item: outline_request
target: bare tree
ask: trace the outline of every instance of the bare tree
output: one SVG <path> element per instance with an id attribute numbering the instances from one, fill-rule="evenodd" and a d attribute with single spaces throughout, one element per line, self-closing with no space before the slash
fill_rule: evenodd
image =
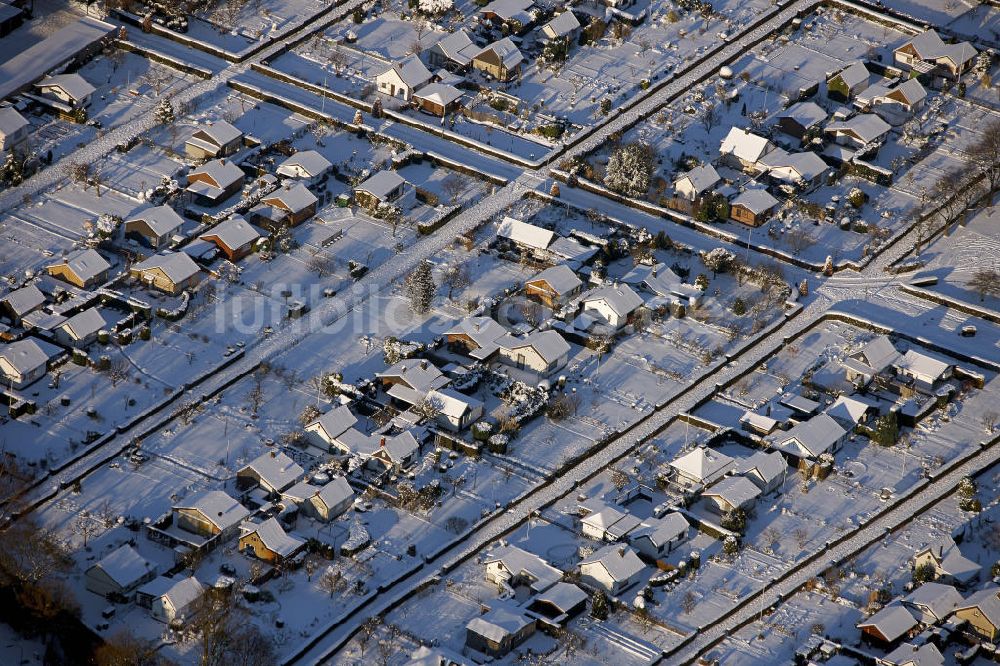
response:
<path id="1" fill-rule="evenodd" d="M 333 258 L 317 250 L 309 259 L 309 266 L 311 270 L 316 272 L 318 277 L 322 279 L 332 275 L 335 269 L 335 262 Z"/>
<path id="2" fill-rule="evenodd" d="M 247 395 L 247 405 L 252 417 L 256 418 L 264 401 L 264 394 L 262 386 L 262 381 L 259 375 L 255 374 L 254 379 L 254 383 Z"/>
<path id="3" fill-rule="evenodd" d="M 449 267 L 444 274 L 442 284 L 448 288 L 447 299 L 452 299 L 454 291 L 458 290 L 460 291 L 469 286 L 472 282 L 471 276 L 467 264 L 461 263 Z"/>
<path id="4" fill-rule="evenodd" d="M 122 358 L 118 358 L 111 362 L 108 368 L 107 373 L 113 387 L 128 379 L 130 374 L 129 370 L 131 366 L 128 360 Z"/>
<path id="5" fill-rule="evenodd" d="M 465 184 L 455 174 L 451 174 L 443 180 L 441 184 L 442 190 L 452 204 L 455 204 L 458 198 L 465 189 Z"/>
<path id="6" fill-rule="evenodd" d="M 719 112 L 715 105 L 710 104 L 706 104 L 702 112 L 700 119 L 703 126 L 706 132 L 710 132 L 714 126 L 718 123 L 720 116 Z"/>
<path id="7" fill-rule="evenodd" d="M 373 616 L 366 619 L 361 625 L 358 640 L 361 650 L 361 657 L 364 658 L 365 649 L 367 645 L 378 630 L 382 623 L 381 617 Z"/>
<path id="8" fill-rule="evenodd" d="M 982 424 L 987 433 L 991 433 L 995 427 L 1000 416 L 996 411 L 989 410 L 982 415 Z"/>
<path id="9" fill-rule="evenodd" d="M 329 567 L 322 575 L 316 584 L 321 591 L 328 593 L 330 598 L 347 588 L 347 581 L 341 570 Z"/>
<path id="10" fill-rule="evenodd" d="M 73 526 L 73 530 L 83 538 L 83 546 L 86 550 L 88 544 L 89 538 L 97 532 L 98 526 L 86 510 L 80 512 L 74 521 Z"/>
<path id="11" fill-rule="evenodd" d="M 984 268 L 975 271 L 967 283 L 969 287 L 975 290 L 978 295 L 981 302 L 988 296 L 1000 296 L 1000 272 L 995 269 L 988 269 Z"/>
<path id="12" fill-rule="evenodd" d="M 970 155 L 975 170 L 983 174 L 987 182 L 990 197 L 1000 189 L 1000 119 L 994 119 L 986 124 L 983 129 L 981 138 L 971 147 Z"/>
<path id="13" fill-rule="evenodd" d="M 335 74 L 339 77 L 343 75 L 348 63 L 348 58 L 340 44 L 337 44 L 331 54 L 329 61 L 334 70 Z"/>

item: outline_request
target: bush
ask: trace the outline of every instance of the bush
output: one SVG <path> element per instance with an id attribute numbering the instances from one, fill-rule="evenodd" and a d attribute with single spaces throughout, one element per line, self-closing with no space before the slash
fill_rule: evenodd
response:
<path id="1" fill-rule="evenodd" d="M 472 424 L 471 430 L 474 440 L 479 441 L 487 441 L 493 430 L 492 424 L 482 421 Z"/>
<path id="2" fill-rule="evenodd" d="M 740 316 L 744 315 L 747 311 L 745 302 L 740 298 L 736 298 L 732 305 L 732 311 L 735 315 Z"/>
<path id="3" fill-rule="evenodd" d="M 862 189 L 854 187 L 848 194 L 848 202 L 855 208 L 859 209 L 864 205 L 868 198 L 868 196 Z"/>
<path id="4" fill-rule="evenodd" d="M 559 123 L 552 123 L 550 124 L 541 126 L 536 129 L 536 132 L 542 136 L 551 139 L 557 139 L 564 133 L 565 129 L 563 125 Z"/>
<path id="5" fill-rule="evenodd" d="M 605 592 L 599 589 L 600 590 L 595 591 L 591 600 L 591 609 L 590 613 L 592 617 L 598 620 L 607 620 L 609 613 L 609 601 Z"/>

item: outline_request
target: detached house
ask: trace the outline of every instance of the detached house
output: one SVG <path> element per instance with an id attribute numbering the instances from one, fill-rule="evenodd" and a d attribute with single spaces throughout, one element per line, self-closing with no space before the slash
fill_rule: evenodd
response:
<path id="1" fill-rule="evenodd" d="M 847 381 L 857 384 L 865 385 L 894 365 L 901 356 L 888 337 L 883 335 L 872 340 L 856 353 L 846 358 L 842 361 Z"/>
<path id="2" fill-rule="evenodd" d="M 868 87 L 870 78 L 870 74 L 864 63 L 860 61 L 856 61 L 831 77 L 827 81 L 827 94 L 830 99 L 840 102 L 848 102 L 856 95 Z"/>
<path id="3" fill-rule="evenodd" d="M 198 129 L 185 141 L 185 151 L 188 156 L 197 159 L 210 159 L 230 156 L 239 150 L 243 135 L 241 131 L 230 123 L 220 120 Z"/>
<path id="4" fill-rule="evenodd" d="M 575 39 L 581 28 L 581 24 L 573 12 L 567 10 L 557 15 L 551 20 L 540 28 L 544 41 L 562 40 L 571 41 Z"/>
<path id="5" fill-rule="evenodd" d="M 755 227 L 765 223 L 779 203 L 768 191 L 762 188 L 748 188 L 731 201 L 730 208 L 730 218 L 747 225 Z"/>
<path id="6" fill-rule="evenodd" d="M 314 150 L 303 150 L 295 153 L 284 160 L 276 170 L 277 175 L 285 177 L 298 179 L 308 182 L 316 182 L 329 171 L 332 166 L 331 162 L 318 152 Z"/>
<path id="7" fill-rule="evenodd" d="M 779 452 L 773 451 L 769 452 L 757 451 L 751 457 L 741 461 L 737 468 L 738 473 L 752 482 L 760 489 L 761 494 L 765 495 L 779 488 L 784 480 L 787 469 L 787 464 Z"/>
<path id="8" fill-rule="evenodd" d="M 396 171 L 383 170 L 376 173 L 354 188 L 354 197 L 358 204 L 370 210 L 375 210 L 381 203 L 390 203 L 402 196 L 406 182 Z"/>
<path id="9" fill-rule="evenodd" d="M 687 538 L 689 525 L 684 516 L 677 512 L 671 512 L 658 519 L 653 519 L 646 521 L 638 528 L 632 531 L 628 536 L 629 543 L 641 554 L 653 560 L 664 558 L 677 546 Z"/>
<path id="10" fill-rule="evenodd" d="M 676 471 L 678 483 L 685 486 L 709 486 L 723 477 L 735 466 L 734 459 L 720 452 L 699 446 L 686 454 L 670 462 L 670 466 Z"/>
<path id="11" fill-rule="evenodd" d="M 893 367 L 897 376 L 912 382 L 915 387 L 926 392 L 932 391 L 937 383 L 950 378 L 954 369 L 954 365 L 948 362 L 925 353 L 910 349 L 893 363 Z"/>
<path id="12" fill-rule="evenodd" d="M 642 297 L 626 284 L 616 284 L 603 286 L 593 291 L 582 299 L 582 314 L 591 316 L 600 322 L 615 330 L 620 329 L 629 323 L 633 315 L 644 303 Z"/>
<path id="13" fill-rule="evenodd" d="M 901 603 L 912 611 L 920 623 L 927 626 L 936 624 L 944 620 L 957 608 L 963 603 L 963 597 L 954 586 L 933 582 L 925 582 L 904 598 Z"/>
<path id="14" fill-rule="evenodd" d="M 383 388 L 389 396 L 410 405 L 414 405 L 420 403 L 430 391 L 442 388 L 449 381 L 435 365 L 424 359 L 412 358 L 400 360 L 382 372 L 376 373 L 376 377 L 381 381 Z"/>
<path id="15" fill-rule="evenodd" d="M 58 326 L 55 330 L 56 339 L 68 346 L 79 348 L 86 347 L 97 338 L 99 331 L 107 327 L 107 322 L 97 309 L 92 307 L 75 314 Z"/>
<path id="16" fill-rule="evenodd" d="M 558 264 L 543 271 L 525 283 L 525 292 L 526 296 L 538 301 L 547 307 L 555 309 L 564 305 L 580 293 L 583 283 L 572 269 L 563 264 Z"/>
<path id="17" fill-rule="evenodd" d="M 156 577 L 157 573 L 156 565 L 142 557 L 131 545 L 124 544 L 87 569 L 85 573 L 85 587 L 89 591 L 105 597 L 114 597 L 130 599 L 139 587 Z"/>
<path id="18" fill-rule="evenodd" d="M 987 641 L 996 642 L 1000 635 L 1000 588 L 992 586 L 972 594 L 957 606 L 954 613 L 955 618 L 966 621 L 972 630 Z"/>
<path id="19" fill-rule="evenodd" d="M 148 208 L 124 223 L 124 229 L 125 237 L 136 240 L 145 246 L 156 249 L 168 244 L 184 223 L 183 219 L 168 204 Z"/>
<path id="20" fill-rule="evenodd" d="M 826 413 L 822 413 L 783 432 L 779 432 L 772 436 L 772 441 L 777 448 L 797 458 L 816 460 L 821 454 L 828 452 L 834 453 L 841 447 L 849 434 L 838 422 Z"/>
<path id="21" fill-rule="evenodd" d="M 923 109 L 927 94 L 926 90 L 917 79 L 908 79 L 892 87 L 879 84 L 872 85 L 857 97 L 855 104 L 864 111 L 868 111 L 876 113 L 892 124 L 901 124 L 912 114 L 918 112 Z"/>
<path id="22" fill-rule="evenodd" d="M 760 171 L 756 164 L 775 147 L 768 139 L 741 128 L 733 127 L 722 142 L 720 148 L 721 162 L 733 168 L 753 172 Z"/>
<path id="23" fill-rule="evenodd" d="M 707 164 L 694 168 L 680 176 L 674 183 L 674 189 L 677 197 L 689 202 L 693 202 L 703 195 L 716 187 L 721 180 L 719 174 L 711 164 Z"/>
<path id="24" fill-rule="evenodd" d="M 447 388 L 441 388 L 428 392 L 427 399 L 432 404 L 439 408 L 439 412 L 436 419 L 441 427 L 456 432 L 463 430 L 482 417 L 484 410 L 484 405 L 480 400 L 460 393 Z"/>
<path id="25" fill-rule="evenodd" d="M 778 116 L 776 127 L 783 133 L 801 140 L 811 131 L 818 131 L 827 118 L 827 112 L 816 103 L 807 101 L 794 103 Z"/>
<path id="26" fill-rule="evenodd" d="M 261 237 L 260 232 L 242 217 L 238 215 L 234 215 L 227 220 L 220 223 L 201 235 L 200 239 L 215 244 L 229 261 L 235 262 L 251 253 L 255 244 Z"/>
<path id="27" fill-rule="evenodd" d="M 235 194 L 242 188 L 245 176 L 242 170 L 232 162 L 224 159 L 215 159 L 208 162 L 190 172 L 187 177 L 188 184 L 186 190 L 191 193 L 199 204 L 209 206 L 219 204 Z"/>
<path id="28" fill-rule="evenodd" d="M 437 82 L 426 85 L 413 95 L 413 99 L 420 109 L 430 114 L 442 117 L 453 111 L 460 106 L 460 102 L 463 92 L 452 85 Z"/>
<path id="29" fill-rule="evenodd" d="M 505 328 L 490 317 L 469 317 L 459 322 L 456 326 L 444 333 L 450 349 L 466 354 L 472 358 L 481 361 L 486 361 L 499 350 L 499 340 L 508 334 Z"/>
<path id="30" fill-rule="evenodd" d="M 387 70 L 376 76 L 375 82 L 379 92 L 408 102 L 416 90 L 430 81 L 432 77 L 431 73 L 415 54 L 390 66 Z"/>
<path id="31" fill-rule="evenodd" d="M 298 478 L 304 474 L 304 469 L 282 451 L 268 451 L 249 463 L 237 472 L 237 487 L 243 490 L 259 487 L 269 494 L 277 494 L 294 484 Z"/>
<path id="32" fill-rule="evenodd" d="M 549 330 L 536 332 L 522 338 L 507 335 L 499 340 L 499 355 L 501 361 L 516 368 L 533 372 L 541 377 L 548 377 L 566 365 L 571 347 L 557 331 Z"/>
<path id="33" fill-rule="evenodd" d="M 760 488 L 747 478 L 742 476 L 729 476 L 720 480 L 703 493 L 702 497 L 707 500 L 708 508 L 722 514 L 737 510 L 750 511 L 761 493 Z"/>
<path id="34" fill-rule="evenodd" d="M 977 54 L 976 50 L 969 42 L 960 42 L 952 44 L 945 43 L 934 29 L 930 29 L 916 36 L 894 51 L 894 60 L 897 64 L 921 75 L 957 79 L 970 68 Z"/>
<path id="35" fill-rule="evenodd" d="M 235 534 L 240 523 L 250 514 L 239 502 L 222 491 L 211 490 L 195 494 L 173 507 L 174 521 L 179 528 L 193 534 L 207 538 L 219 536 L 223 538 Z"/>
<path id="36" fill-rule="evenodd" d="M 154 255 L 144 261 L 134 265 L 130 269 L 130 275 L 134 278 L 149 286 L 172 295 L 176 295 L 188 288 L 194 287 L 198 282 L 200 270 L 199 266 L 186 254 L 182 252 L 166 252 L 161 254 Z"/>
<path id="37" fill-rule="evenodd" d="M 499 606 L 485 614 L 470 621 L 466 626 L 466 647 L 487 657 L 500 659 L 535 633 L 536 621 L 524 614 L 520 609 Z"/>
<path id="38" fill-rule="evenodd" d="M 72 253 L 64 257 L 62 261 L 46 266 L 46 272 L 50 275 L 81 288 L 87 288 L 103 283 L 107 280 L 110 265 L 95 249 L 87 248 Z"/>
<path id="39" fill-rule="evenodd" d="M 472 40 L 464 28 L 460 29 L 444 37 L 424 52 L 431 66 L 437 68 L 443 68 L 449 71 L 463 71 L 470 65 L 473 57 L 481 49 Z"/>
<path id="40" fill-rule="evenodd" d="M 919 626 L 919 622 L 912 612 L 900 603 L 891 603 L 857 625 L 862 633 L 862 639 L 866 642 L 884 647 L 890 647 L 896 644 L 905 636 Z"/>
<path id="41" fill-rule="evenodd" d="M 766 155 L 760 162 L 761 166 L 766 167 L 768 178 L 778 183 L 792 186 L 799 191 L 809 191 L 822 183 L 823 178 L 829 171 L 828 165 L 816 153 L 809 151 L 794 153 L 789 153 L 779 148 Z"/>
<path id="42" fill-rule="evenodd" d="M 825 129 L 826 133 L 831 135 L 836 143 L 857 150 L 878 142 L 891 130 L 891 126 L 878 116 L 874 114 L 860 114 L 843 121 L 833 122 L 828 124 Z"/>
<path id="43" fill-rule="evenodd" d="M 96 89 L 81 76 L 75 73 L 47 76 L 35 85 L 41 95 L 66 107 L 60 110 L 70 111 L 88 106 Z"/>
<path id="44" fill-rule="evenodd" d="M 940 582 L 953 584 L 963 588 L 968 586 L 979 579 L 981 569 L 980 565 L 965 557 L 961 552 L 958 546 L 951 537 L 946 537 L 915 553 L 913 563 L 915 569 L 927 566 L 933 567 L 935 580 Z"/>
<path id="45" fill-rule="evenodd" d="M 483 19 L 491 23 L 498 28 L 506 23 L 515 22 L 522 27 L 526 27 L 535 19 L 530 10 L 534 7 L 533 0 L 493 0 L 478 11 Z"/>
<path id="46" fill-rule="evenodd" d="M 29 123 L 14 107 L 1 107 L 0 112 L 0 152 L 23 149 L 26 145 L 29 135 Z"/>
<path id="47" fill-rule="evenodd" d="M 500 81 L 509 81 L 519 76 L 524 59 L 522 54 L 509 37 L 505 37 L 488 45 L 479 51 L 473 58 L 471 63 L 472 67 L 485 73 Z"/>
<path id="48" fill-rule="evenodd" d="M 876 666 L 945 666 L 945 659 L 936 645 L 932 643 L 925 643 L 919 646 L 909 643 L 904 643 L 884 657 L 876 660 Z"/>
<path id="49" fill-rule="evenodd" d="M 168 624 L 176 619 L 185 617 L 195 602 L 200 598 L 204 591 L 204 586 L 193 576 L 178 579 L 162 577 L 157 578 L 145 585 L 137 591 L 136 598 L 138 605 L 149 610 L 152 618 L 158 621 Z"/>
<path id="50" fill-rule="evenodd" d="M 324 522 L 328 522 L 340 516 L 350 508 L 354 499 L 354 492 L 346 479 L 341 476 L 332 480 L 321 487 L 302 481 L 292 486 L 281 493 L 282 499 L 293 501 L 305 515 Z"/>
<path id="51" fill-rule="evenodd" d="M 33 283 L 10 292 L 0 298 L 0 313 L 14 324 L 19 324 L 24 316 L 42 307 L 46 301 L 45 295 Z"/>
<path id="52" fill-rule="evenodd" d="M 616 544 L 609 544 L 582 561 L 579 566 L 581 575 L 581 581 L 591 586 L 603 589 L 613 596 L 618 595 L 638 582 L 645 566 L 633 550 L 627 546 Z"/>
<path id="53" fill-rule="evenodd" d="M 242 533 L 238 545 L 240 552 L 249 553 L 263 561 L 273 564 L 279 564 L 293 557 L 305 547 L 305 542 L 286 533 L 275 518 L 271 517 L 259 524 L 251 523 L 245 523 L 242 527 Z"/>
<path id="54" fill-rule="evenodd" d="M 562 572 L 535 555 L 514 546 L 508 545 L 496 549 L 483 558 L 486 580 L 500 587 L 508 587 L 512 589 L 519 586 L 526 586 L 534 593 L 542 592 L 561 580 Z"/>
<path id="55" fill-rule="evenodd" d="M 3 384 L 19 389 L 27 386 L 44 376 L 47 370 L 48 356 L 32 338 L 26 338 L 0 346 L 0 372 Z"/>
<path id="56" fill-rule="evenodd" d="M 624 539 L 634 530 L 640 526 L 641 520 L 630 514 L 611 506 L 603 506 L 603 508 L 599 507 L 581 519 L 581 531 L 583 535 L 596 540 L 607 541 L 618 541 Z"/>
<path id="57" fill-rule="evenodd" d="M 249 211 L 252 220 L 266 229 L 273 231 L 283 227 L 291 227 L 296 226 L 315 214 L 318 201 L 317 197 L 304 185 L 300 183 L 286 185 L 264 196 L 261 202 Z"/>
<path id="58" fill-rule="evenodd" d="M 358 422 L 357 418 L 346 405 L 341 405 L 323 414 L 305 427 L 306 436 L 312 445 L 325 451 L 329 451 L 337 438 L 353 427 Z"/>
<path id="59" fill-rule="evenodd" d="M 547 256 L 549 247 L 557 236 L 553 231 L 509 217 L 505 216 L 499 225 L 497 233 L 498 237 L 512 242 L 522 252 L 528 252 L 538 257 Z"/>

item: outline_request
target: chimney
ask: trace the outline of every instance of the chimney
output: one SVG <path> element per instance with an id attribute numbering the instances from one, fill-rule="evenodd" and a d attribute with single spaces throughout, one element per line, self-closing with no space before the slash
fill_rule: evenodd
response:
<path id="1" fill-rule="evenodd" d="M 380 448 L 384 449 L 386 445 L 386 439 L 383 435 L 380 440 Z"/>
<path id="2" fill-rule="evenodd" d="M 427 370 L 428 365 L 426 360 L 422 359 L 421 361 L 420 359 L 420 368 L 423 370 Z"/>
<path id="3" fill-rule="evenodd" d="M 651 271 L 651 276 L 656 278 L 657 274 L 657 268 L 658 264 L 654 264 Z"/>
<path id="4" fill-rule="evenodd" d="M 276 451 L 272 450 L 270 453 L 270 457 L 273 459 L 274 458 L 276 458 Z"/>
<path id="5" fill-rule="evenodd" d="M 477 332 L 481 331 L 480 330 L 481 325 L 478 321 L 474 323 L 474 330 Z"/>
<path id="6" fill-rule="evenodd" d="M 222 158 L 219 160 L 221 165 L 225 165 L 226 163 L 226 159 L 224 158 Z"/>

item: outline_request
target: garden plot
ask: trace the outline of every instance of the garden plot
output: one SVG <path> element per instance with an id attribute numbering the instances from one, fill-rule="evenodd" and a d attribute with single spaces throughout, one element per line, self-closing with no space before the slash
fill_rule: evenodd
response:
<path id="1" fill-rule="evenodd" d="M 268 65 L 279 71 L 334 92 L 361 100 L 374 88 L 374 78 L 390 67 L 390 62 L 364 52 L 344 47 L 338 47 L 344 61 L 343 68 L 332 68 L 329 64 L 331 56 L 335 51 L 324 45 L 318 48 L 313 44 L 307 41 L 296 50 L 286 52 L 269 61 Z"/>
<path id="2" fill-rule="evenodd" d="M 106 213 L 125 218 L 138 207 L 139 202 L 104 186 L 90 187 L 83 184 L 71 183 L 60 189 L 45 195 L 35 202 L 17 209 L 16 214 L 27 222 L 52 231 L 69 238 L 82 239 L 87 235 L 84 225 L 88 222 L 94 223 L 100 215 Z"/>
<path id="3" fill-rule="evenodd" d="M 326 31 L 323 46 L 332 48 L 331 42 L 343 39 L 351 32 L 356 37 L 353 48 L 376 56 L 389 63 L 400 60 L 413 53 L 428 49 L 445 36 L 446 32 L 416 21 L 402 19 L 398 13 L 393 11 L 387 11 L 377 16 L 369 16 L 360 24 L 345 21 L 334 25 Z M 342 47 L 349 62 L 352 58 L 351 49 Z M 331 61 L 327 52 L 326 63 Z M 389 68 L 387 63 L 382 70 Z"/>
<path id="4" fill-rule="evenodd" d="M 171 180 L 181 180 L 178 176 L 184 165 L 174 158 L 165 155 L 157 149 L 141 143 L 124 154 L 110 153 L 97 167 L 101 177 L 106 186 L 137 200 L 142 201 L 147 191 L 159 185 L 164 178 Z M 146 204 L 138 204 L 135 213 Z"/>

